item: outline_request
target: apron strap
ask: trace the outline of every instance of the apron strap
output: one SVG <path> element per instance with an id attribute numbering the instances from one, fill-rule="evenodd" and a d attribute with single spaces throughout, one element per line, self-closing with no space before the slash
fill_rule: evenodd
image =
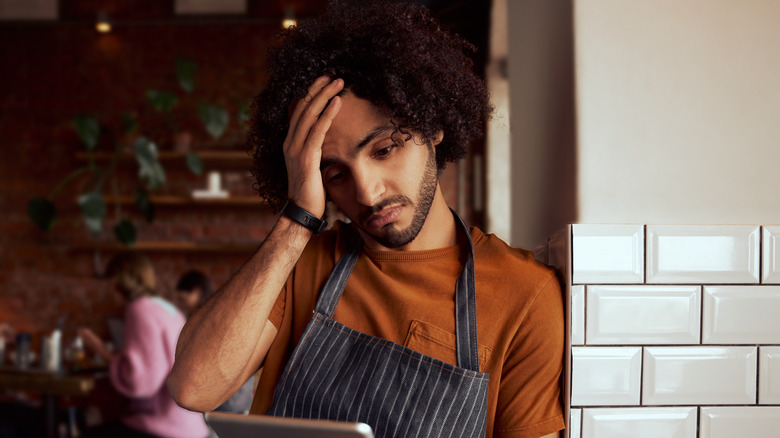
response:
<path id="1" fill-rule="evenodd" d="M 458 227 L 465 234 L 469 244 L 468 249 L 462 269 L 456 283 L 455 300 L 456 342 L 457 366 L 479 372 L 479 364 L 476 311 L 476 295 L 474 271 L 474 249 L 469 228 L 459 215 L 451 210 Z M 355 236 L 349 244 L 348 249 L 336 264 L 330 276 L 323 287 L 315 307 L 315 311 L 331 319 L 347 283 L 349 277 L 362 251 L 363 241 L 355 232 Z"/>
<path id="2" fill-rule="evenodd" d="M 349 244 L 348 248 L 344 255 L 338 261 L 321 291 L 315 307 L 316 312 L 326 316 L 328 318 L 332 319 L 336 307 L 342 295 L 349 277 L 357 261 L 362 250 L 363 243 L 361 237 L 355 233 L 355 236 Z"/>
<path id="3" fill-rule="evenodd" d="M 479 363 L 477 329 L 476 308 L 476 299 L 474 255 L 474 249 L 469 228 L 460 216 L 453 211 L 453 214 L 464 230 L 469 243 L 467 257 L 456 283 L 456 293 L 455 304 L 457 355 L 458 366 L 479 372 Z"/>

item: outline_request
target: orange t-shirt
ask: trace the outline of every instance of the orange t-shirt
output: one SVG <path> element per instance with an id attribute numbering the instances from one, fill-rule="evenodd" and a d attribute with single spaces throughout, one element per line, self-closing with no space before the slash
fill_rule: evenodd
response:
<path id="1" fill-rule="evenodd" d="M 487 235 L 472 227 L 471 234 L 474 243 L 480 371 L 489 373 L 487 437 L 539 437 L 562 429 L 564 424 L 560 400 L 560 377 L 563 367 L 564 334 L 563 305 L 560 285 L 553 270 L 535 261 L 531 253 L 510 247 L 493 235 Z M 424 354 L 456 365 L 454 292 L 456 280 L 461 269 L 461 245 L 424 251 L 372 251 L 365 248 L 354 268 L 334 315 L 335 320 L 353 329 L 406 346 Z M 266 413 L 272 403 L 273 391 L 293 350 L 311 318 L 318 294 L 339 258 L 346 251 L 345 242 L 339 235 L 352 231 L 343 225 L 311 240 L 286 283 L 269 318 L 279 331 L 268 353 L 252 407 L 251 413 Z"/>

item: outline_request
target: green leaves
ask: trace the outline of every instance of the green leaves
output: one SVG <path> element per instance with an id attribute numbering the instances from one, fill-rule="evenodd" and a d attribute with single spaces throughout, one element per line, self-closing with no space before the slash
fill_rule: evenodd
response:
<path id="1" fill-rule="evenodd" d="M 164 113 L 169 113 L 178 103 L 178 97 L 174 93 L 165 91 L 152 90 L 147 90 L 146 95 L 147 99 L 156 111 Z"/>
<path id="2" fill-rule="evenodd" d="M 203 162 L 197 154 L 193 152 L 189 152 L 186 157 L 186 162 L 188 167 L 190 171 L 196 175 L 202 175 L 204 168 Z"/>
<path id="3" fill-rule="evenodd" d="M 86 146 L 89 151 L 91 151 L 95 149 L 97 145 L 100 133 L 100 124 L 94 116 L 87 114 L 79 114 L 74 117 L 73 126 L 80 139 Z"/>
<path id="4" fill-rule="evenodd" d="M 57 217 L 56 208 L 54 204 L 50 200 L 42 198 L 34 198 L 29 201 L 27 209 L 28 215 L 34 224 L 43 231 L 49 231 L 52 227 Z"/>
<path id="5" fill-rule="evenodd" d="M 114 234 L 117 239 L 118 240 L 127 246 L 130 247 L 136 242 L 137 238 L 137 234 L 135 226 L 127 219 L 122 219 L 114 228 Z"/>
<path id="6" fill-rule="evenodd" d="M 103 222 L 107 209 L 105 201 L 102 195 L 98 192 L 90 192 L 81 195 L 78 197 L 77 202 L 81 209 L 87 228 L 95 235 L 100 235 L 103 227 Z"/>
<path id="7" fill-rule="evenodd" d="M 183 58 L 177 58 L 175 66 L 176 72 L 180 87 L 188 93 L 192 93 L 194 89 L 194 77 L 197 70 L 197 64 L 191 60 Z"/>
<path id="8" fill-rule="evenodd" d="M 203 123 L 206 130 L 216 141 L 224 132 L 227 127 L 229 120 L 229 113 L 224 108 L 201 103 L 198 107 L 198 111 L 200 118 Z"/>
<path id="9" fill-rule="evenodd" d="M 136 205 L 138 206 L 147 222 L 151 223 L 153 221 L 155 213 L 155 207 L 151 200 L 147 191 L 140 187 L 138 187 L 135 192 L 135 197 Z"/>
<path id="10" fill-rule="evenodd" d="M 157 157 L 157 145 L 145 137 L 139 137 L 135 144 L 135 151 L 136 157 L 139 167 L 139 178 L 145 181 L 151 189 L 158 189 L 165 181 L 165 172 Z"/>

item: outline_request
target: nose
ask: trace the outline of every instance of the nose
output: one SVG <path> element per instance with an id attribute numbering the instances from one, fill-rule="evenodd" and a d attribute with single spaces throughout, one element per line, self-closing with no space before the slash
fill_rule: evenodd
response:
<path id="1" fill-rule="evenodd" d="M 373 206 L 380 200 L 384 190 L 384 186 L 379 172 L 375 169 L 368 168 L 364 168 L 359 170 L 355 170 L 353 174 L 355 183 L 355 196 L 357 202 L 365 206 Z"/>

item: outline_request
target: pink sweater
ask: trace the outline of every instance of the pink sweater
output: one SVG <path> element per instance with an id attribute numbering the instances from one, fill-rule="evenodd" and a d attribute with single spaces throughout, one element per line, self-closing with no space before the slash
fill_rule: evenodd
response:
<path id="1" fill-rule="evenodd" d="M 131 399 L 130 411 L 122 420 L 127 426 L 152 434 L 168 438 L 201 438 L 210 435 L 202 414 L 185 410 L 177 405 L 168 393 L 166 380 L 174 361 L 175 348 L 180 331 L 185 322 L 184 316 L 169 302 L 157 297 L 141 297 L 131 302 L 127 307 L 125 317 L 124 344 L 120 351 L 112 358 L 110 366 L 110 375 L 112 383 L 119 392 Z"/>

